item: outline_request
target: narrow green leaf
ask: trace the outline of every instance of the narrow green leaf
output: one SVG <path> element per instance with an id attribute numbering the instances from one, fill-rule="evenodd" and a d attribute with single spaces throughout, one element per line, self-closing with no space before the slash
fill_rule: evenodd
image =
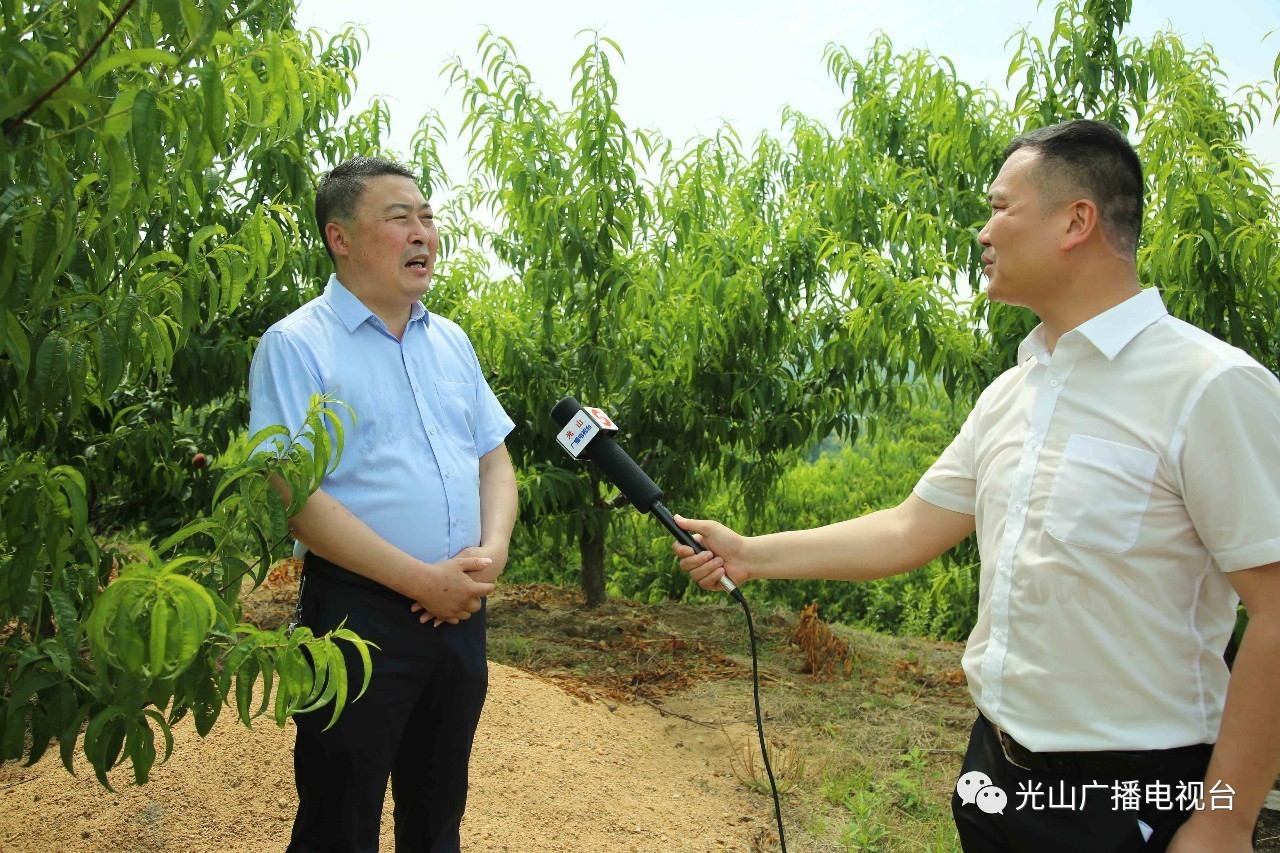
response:
<path id="1" fill-rule="evenodd" d="M 251 712 L 254 685 L 259 673 L 259 665 L 256 658 L 250 657 L 240 668 L 236 673 L 235 681 L 236 703 L 238 715 L 243 724 L 250 727 L 252 719 Z"/>
<path id="2" fill-rule="evenodd" d="M 150 188 L 152 177 L 152 168 L 159 141 L 159 115 L 155 93 L 149 89 L 142 89 L 136 96 L 132 107 L 131 120 L 131 134 L 138 177 L 144 188 Z"/>
<path id="3" fill-rule="evenodd" d="M 134 335 L 134 324 L 141 306 L 142 298 L 138 293 L 127 293 L 121 299 L 115 310 L 114 326 L 116 339 L 121 349 L 127 349 Z"/>
<path id="4" fill-rule="evenodd" d="M 69 656 L 77 654 L 79 649 L 80 626 L 76 609 L 69 596 L 63 591 L 59 589 L 49 589 L 47 594 L 57 631 L 57 636 Z"/>
<path id="5" fill-rule="evenodd" d="M 87 387 L 87 382 L 89 363 L 87 356 L 88 350 L 88 343 L 84 340 L 77 340 L 71 347 L 68 363 L 67 374 L 67 379 L 69 394 L 69 403 L 66 418 L 71 419 L 78 417 Z"/>
<path id="6" fill-rule="evenodd" d="M 37 351 L 33 381 L 33 397 L 38 400 L 42 408 L 48 409 L 60 403 L 61 399 L 55 399 L 56 391 L 65 387 L 69 350 L 68 342 L 57 331 L 50 331 Z"/>
<path id="7" fill-rule="evenodd" d="M 100 139 L 101 148 L 106 152 L 109 166 L 109 180 L 108 203 L 104 218 L 108 221 L 114 221 L 122 216 L 134 191 L 136 171 L 120 139 L 109 136 L 105 136 Z M 130 121 L 132 121 L 133 105 L 130 105 Z"/>
<path id="8" fill-rule="evenodd" d="M 74 757 L 75 747 L 79 739 L 83 725 L 91 712 L 93 706 L 85 705 L 77 710 L 71 721 L 61 734 L 59 738 L 59 747 L 60 757 L 64 767 L 68 773 L 74 776 Z"/>
<path id="9" fill-rule="evenodd" d="M 91 35 L 91 30 L 98 8 L 98 0 L 75 0 L 75 7 L 80 45 L 86 45 Z"/>
<path id="10" fill-rule="evenodd" d="M 158 65 L 171 69 L 178 64 L 178 56 L 168 51 L 155 48 L 133 48 L 114 53 L 95 65 L 85 81 L 87 86 L 121 68 L 129 66 L 145 66 Z"/>
<path id="11" fill-rule="evenodd" d="M 149 643 L 150 657 L 150 671 L 153 678 L 167 678 L 172 676 L 171 668 L 175 665 L 170 656 L 168 644 L 170 618 L 180 617 L 177 607 L 171 607 L 163 593 L 152 600 Z"/>
<path id="12" fill-rule="evenodd" d="M 162 763 L 167 761 L 172 753 L 174 741 L 171 728 L 163 716 L 157 711 L 153 709 L 147 709 L 142 712 L 144 717 L 154 720 L 160 728 L 165 740 L 165 750 L 164 755 L 160 759 Z"/>
<path id="13" fill-rule="evenodd" d="M 156 758 L 154 735 L 148 722 L 148 718 L 144 715 L 135 720 L 129 728 L 127 744 L 127 751 L 133 766 L 135 781 L 138 785 L 146 784 L 149 778 L 149 774 Z"/>
<path id="14" fill-rule="evenodd" d="M 118 793 L 111 786 L 105 773 L 116 765 L 123 742 L 125 710 L 117 705 L 111 705 L 95 714 L 87 727 L 84 740 L 84 751 L 100 783 L 113 793 Z"/>
<path id="15" fill-rule="evenodd" d="M 99 405 L 105 404 L 107 397 L 119 386 L 124 374 L 124 359 L 115 334 L 105 330 L 95 329 L 92 335 L 96 348 L 98 367 L 98 385 L 96 391 L 96 397 Z"/>
<path id="16" fill-rule="evenodd" d="M 176 546 L 180 543 L 200 534 L 216 530 L 222 527 L 221 523 L 213 519 L 205 518 L 189 523 L 163 540 L 155 549 L 158 554 L 163 554 Z"/>
<path id="17" fill-rule="evenodd" d="M 372 678 L 372 664 L 369 648 L 378 648 L 377 645 L 364 640 L 349 629 L 341 627 L 330 633 L 331 637 L 349 642 L 354 645 L 361 660 L 363 675 L 361 687 L 354 699 L 358 699 L 364 694 Z"/>
<path id="18" fill-rule="evenodd" d="M 131 129 L 133 109 L 134 103 L 139 91 L 136 87 L 128 86 L 122 86 L 108 109 L 106 118 L 102 123 L 102 134 L 117 141 L 123 140 Z"/>
<path id="19" fill-rule="evenodd" d="M 11 359 L 19 381 L 25 380 L 29 369 L 31 359 L 29 339 L 16 313 L 5 312 L 6 335 L 5 342 L 5 350 Z"/>
<path id="20" fill-rule="evenodd" d="M 202 674 L 198 683 L 193 710 L 194 718 L 197 732 L 202 737 L 206 736 L 216 722 L 222 706 L 222 700 L 212 676 Z"/>

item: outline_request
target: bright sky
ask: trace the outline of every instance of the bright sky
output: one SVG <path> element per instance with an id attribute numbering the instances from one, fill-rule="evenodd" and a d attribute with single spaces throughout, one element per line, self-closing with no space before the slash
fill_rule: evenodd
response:
<path id="1" fill-rule="evenodd" d="M 888 34 L 898 49 L 926 48 L 952 59 L 962 80 L 1002 90 L 1012 49 L 1004 44 L 1022 25 L 1046 38 L 1055 8 L 1050 0 L 1038 9 L 1034 0 L 882 0 L 874 4 L 839 0 L 770 0 L 648 0 L 642 3 L 611 0 L 469 0 L 448 3 L 395 0 L 299 0 L 298 24 L 334 34 L 350 21 L 366 29 L 370 45 L 358 70 L 357 108 L 377 94 L 388 100 L 392 118 L 391 148 L 407 153 L 409 139 L 425 109 L 438 109 L 451 136 L 461 125 L 460 97 L 438 73 L 447 59 L 456 53 L 470 70 L 480 69 L 476 43 L 486 26 L 509 39 L 543 91 L 563 107 L 569 103 L 570 69 L 586 44 L 582 28 L 596 28 L 621 45 L 626 61 L 614 71 L 619 81 L 619 111 L 629 125 L 656 128 L 679 146 L 694 136 L 712 133 L 727 120 L 747 142 L 763 130 L 778 131 L 782 106 L 789 105 L 833 127 L 843 96 L 823 68 L 823 46 L 834 41 L 861 58 L 877 31 Z M 1280 4 L 1273 0 L 1134 0 L 1134 16 L 1123 35 L 1145 39 L 1169 26 L 1190 45 L 1212 44 L 1232 86 L 1271 79 L 1280 44 Z M 1280 166 L 1280 129 L 1270 125 L 1256 132 L 1250 144 L 1273 167 Z M 445 156 L 452 181 L 463 179 L 460 145 Z"/>

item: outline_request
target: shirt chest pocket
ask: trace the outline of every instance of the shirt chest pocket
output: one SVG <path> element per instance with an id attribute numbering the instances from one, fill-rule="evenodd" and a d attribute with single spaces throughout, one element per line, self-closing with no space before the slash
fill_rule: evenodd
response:
<path id="1" fill-rule="evenodd" d="M 1066 543 L 1113 553 L 1126 552 L 1135 542 L 1149 502 L 1158 461 L 1158 455 L 1148 450 L 1080 434 L 1073 434 L 1068 441 L 1054 478 L 1046 514 L 1046 530 L 1054 538 Z"/>
<path id="2" fill-rule="evenodd" d="M 476 428 L 476 388 L 471 383 L 440 380 L 435 383 L 439 408 L 438 417 L 450 437 L 464 446 L 474 445 Z"/>

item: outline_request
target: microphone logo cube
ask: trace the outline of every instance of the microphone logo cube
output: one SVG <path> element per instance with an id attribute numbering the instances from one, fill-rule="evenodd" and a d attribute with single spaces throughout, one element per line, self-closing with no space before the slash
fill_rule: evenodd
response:
<path id="1" fill-rule="evenodd" d="M 584 410 L 602 431 L 609 433 L 616 433 L 618 430 L 616 423 L 601 409 L 593 407 L 587 407 Z"/>
<path id="2" fill-rule="evenodd" d="M 601 432 L 600 428 L 593 419 L 583 411 L 579 411 L 557 434 L 557 440 L 566 451 L 575 458 L 579 458 L 593 438 Z"/>
<path id="3" fill-rule="evenodd" d="M 557 440 L 575 459 L 580 457 L 586 448 L 597 435 L 617 433 L 618 428 L 614 422 L 603 410 L 592 407 L 585 407 L 578 410 L 560 430 L 557 435 Z"/>

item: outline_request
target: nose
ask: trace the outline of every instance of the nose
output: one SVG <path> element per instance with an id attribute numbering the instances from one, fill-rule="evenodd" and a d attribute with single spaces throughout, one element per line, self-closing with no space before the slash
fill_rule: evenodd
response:
<path id="1" fill-rule="evenodd" d="M 988 220 L 978 234 L 977 237 L 979 244 L 985 248 L 991 246 L 991 241 L 989 235 L 990 220 Z"/>
<path id="2" fill-rule="evenodd" d="M 435 226 L 434 219 L 421 216 L 413 217 L 415 226 L 410 233 L 410 242 L 414 245 L 420 246 L 431 243 L 435 233 Z"/>
<path id="3" fill-rule="evenodd" d="M 415 245 L 421 245 L 427 242 L 429 238 L 429 225 L 425 223 L 422 219 L 414 218 L 415 226 L 410 233 L 410 241 Z"/>

